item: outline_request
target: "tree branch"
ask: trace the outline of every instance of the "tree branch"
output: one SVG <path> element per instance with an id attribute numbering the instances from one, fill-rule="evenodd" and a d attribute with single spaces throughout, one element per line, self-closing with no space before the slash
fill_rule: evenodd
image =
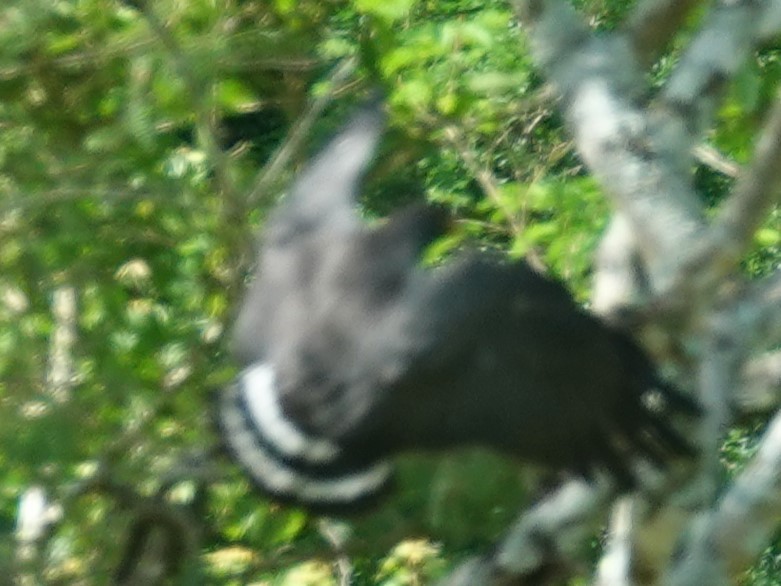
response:
<path id="1" fill-rule="evenodd" d="M 579 561 L 585 542 L 603 520 L 614 494 L 608 483 L 604 482 L 590 484 L 579 480 L 572 480 L 561 487 L 548 497 L 522 514 L 492 554 L 469 560 L 440 582 L 440 586 L 464 586 L 477 584 L 492 586 L 559 583 L 565 577 L 586 571 Z"/>
<path id="2" fill-rule="evenodd" d="M 693 152 L 694 158 L 704 165 L 719 173 L 731 178 L 735 178 L 739 176 L 741 172 L 741 168 L 739 164 L 725 156 L 716 149 L 710 145 L 703 143 L 694 147 Z"/>
<path id="3" fill-rule="evenodd" d="M 595 582 L 596 586 L 630 586 L 632 538 L 632 501 L 630 497 L 624 497 L 615 504 L 613 508 L 606 546 L 597 570 L 597 576 Z"/>
<path id="4" fill-rule="evenodd" d="M 352 564 L 349 556 L 346 550 L 346 545 L 350 535 L 350 527 L 345 523 L 328 518 L 321 518 L 318 524 L 318 530 L 321 536 L 324 538 L 331 548 L 335 557 L 335 566 L 338 576 L 339 586 L 350 586 L 352 580 L 353 572 Z"/>
<path id="5" fill-rule="evenodd" d="M 454 125 L 450 124 L 443 128 L 444 137 L 457 152 L 465 167 L 476 180 L 486 197 L 498 208 L 502 211 L 506 218 L 513 234 L 517 236 L 523 232 L 524 226 L 517 213 L 510 209 L 503 200 L 499 191 L 499 182 L 497 178 L 491 171 L 479 162 L 463 133 Z"/>
<path id="6" fill-rule="evenodd" d="M 700 363 L 700 378 L 701 400 L 706 408 L 701 437 L 703 464 L 701 472 L 692 483 L 690 490 L 698 494 L 700 511 L 705 511 L 715 500 L 722 478 L 719 450 L 724 433 L 731 421 L 735 389 L 739 388 L 747 356 L 753 347 L 776 343 L 781 331 L 781 270 L 772 276 L 748 287 L 730 290 L 723 296 L 720 308 L 715 309 L 709 318 Z M 781 519 L 781 499 L 777 495 L 781 478 L 778 472 L 781 461 L 781 420 L 778 415 L 753 464 L 732 486 L 724 497 L 710 511 L 702 513 L 689 532 L 690 536 L 676 556 L 677 564 L 671 571 L 669 583 L 677 586 L 700 584 L 728 584 L 765 546 L 770 535 Z M 745 533 L 744 539 L 735 536 L 733 526 L 737 509 L 741 518 L 761 517 L 762 521 L 755 530 L 741 526 L 736 530 Z M 741 543 L 740 552 L 727 553 Z"/>
<path id="7" fill-rule="evenodd" d="M 716 220 L 703 239 L 688 254 L 683 267 L 673 288 L 679 295 L 688 296 L 706 290 L 714 290 L 716 283 L 734 271 L 749 245 L 756 230 L 773 204 L 781 200 L 781 93 L 776 100 L 759 137 L 751 165 L 744 170 L 736 186 L 720 211 Z"/>
<path id="8" fill-rule="evenodd" d="M 661 97 L 664 108 L 678 119 L 692 137 L 700 137 L 710 125 L 719 99 L 726 84 L 745 62 L 758 40 L 758 30 L 766 2 L 755 2 L 751 0 L 742 0 L 734 2 L 717 2 L 702 24 L 698 33 L 683 54 L 676 68 L 667 83 Z"/>
<path id="9" fill-rule="evenodd" d="M 714 251 L 718 250 L 721 257 L 718 265 L 728 264 L 732 268 L 736 265 L 750 243 L 753 235 L 772 205 L 781 201 L 781 93 L 779 93 L 756 144 L 752 164 L 746 169 L 720 212 L 717 220 L 711 231 L 710 237 Z"/>
<path id="10" fill-rule="evenodd" d="M 760 42 L 773 41 L 781 30 L 781 1 L 777 0 L 766 0 L 761 2 L 762 12 L 759 18 L 757 33 L 757 37 Z"/>
<path id="11" fill-rule="evenodd" d="M 599 315 L 610 317 L 623 307 L 629 306 L 640 288 L 638 270 L 638 261 L 633 231 L 630 222 L 621 214 L 614 214 L 607 229 L 600 242 L 596 255 L 592 303 L 592 310 Z"/>
<path id="12" fill-rule="evenodd" d="M 52 309 L 55 325 L 50 345 L 49 360 L 46 385 L 46 391 L 54 402 L 62 404 L 69 400 L 74 383 L 74 373 L 72 353 L 72 347 L 76 340 L 76 293 L 74 288 L 69 286 L 61 286 L 54 291 L 52 303 Z"/>
<path id="13" fill-rule="evenodd" d="M 733 398 L 738 408 L 748 413 L 764 412 L 778 408 L 781 403 L 781 351 L 772 351 L 764 354 L 748 362 L 743 369 L 742 378 L 743 382 Z"/>
<path id="14" fill-rule="evenodd" d="M 615 207 L 631 221 L 640 251 L 650 270 L 655 290 L 665 290 L 674 273 L 681 250 L 689 248 L 700 236 L 704 228 L 701 206 L 694 192 L 688 165 L 691 143 L 666 120 L 653 119 L 637 104 L 645 88 L 643 75 L 633 58 L 629 39 L 621 34 L 592 35 L 568 4 L 549 0 L 515 1 L 522 23 L 528 28 L 537 62 L 542 66 L 562 96 L 562 104 L 579 152 L 605 188 Z"/>
<path id="15" fill-rule="evenodd" d="M 353 58 L 349 58 L 342 61 L 332 70 L 327 79 L 328 90 L 313 99 L 304 114 L 300 116 L 282 144 L 256 176 L 253 187 L 247 197 L 247 202 L 249 206 L 257 205 L 261 198 L 267 195 L 279 180 L 282 172 L 289 164 L 294 154 L 298 152 L 312 128 L 339 89 L 353 73 L 357 65 L 357 61 Z"/>
<path id="16" fill-rule="evenodd" d="M 739 378 L 746 352 L 746 330 L 735 326 L 734 305 L 726 309 L 714 312 L 710 319 L 705 333 L 701 360 L 699 366 L 699 398 L 705 408 L 701 429 L 700 444 L 702 451 L 702 467 L 698 480 L 702 502 L 705 507 L 714 501 L 717 493 L 722 474 L 720 448 L 732 417 L 730 406 L 732 402 L 732 391 L 739 386 Z"/>
<path id="17" fill-rule="evenodd" d="M 640 65 L 647 66 L 657 59 L 662 51 L 678 31 L 681 25 L 696 6 L 702 3 L 701 0 L 645 0 L 638 3 L 629 18 L 623 30 L 630 40 Z"/>
<path id="18" fill-rule="evenodd" d="M 781 522 L 781 423 L 781 414 L 776 414 L 761 443 L 759 451 L 721 499 L 715 509 L 699 518 L 695 524 L 684 549 L 677 558 L 665 583 L 671 586 L 699 586 L 706 584 L 713 586 L 735 584 L 746 568 L 765 548 Z"/>
<path id="19" fill-rule="evenodd" d="M 745 323 L 752 333 L 751 345 L 763 349 L 781 344 L 781 268 L 777 270 L 769 276 L 754 283 L 750 286 L 749 296 L 738 310 L 741 324 Z"/>

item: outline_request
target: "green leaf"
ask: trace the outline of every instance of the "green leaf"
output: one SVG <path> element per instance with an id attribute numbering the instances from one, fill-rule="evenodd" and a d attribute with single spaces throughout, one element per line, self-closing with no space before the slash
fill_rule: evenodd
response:
<path id="1" fill-rule="evenodd" d="M 754 240 L 757 245 L 764 247 L 769 247 L 781 244 L 781 229 L 766 227 L 758 229 L 754 236 Z"/>
<path id="2" fill-rule="evenodd" d="M 217 102 L 229 112 L 237 112 L 243 110 L 241 109 L 258 101 L 250 87 L 241 80 L 236 78 L 232 78 L 224 80 L 218 84 L 217 93 Z"/>
<path id="3" fill-rule="evenodd" d="M 392 22 L 397 21 L 407 16 L 416 2 L 416 0 L 355 0 L 355 6 L 358 11 L 363 13 L 372 15 L 386 22 Z"/>

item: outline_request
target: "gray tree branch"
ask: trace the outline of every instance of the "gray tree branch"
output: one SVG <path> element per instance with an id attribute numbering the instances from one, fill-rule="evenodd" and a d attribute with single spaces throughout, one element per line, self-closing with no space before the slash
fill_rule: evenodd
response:
<path id="1" fill-rule="evenodd" d="M 619 308 L 631 305 L 637 292 L 640 288 L 637 271 L 638 258 L 635 252 L 636 248 L 634 236 L 631 224 L 622 214 L 616 213 L 611 219 L 608 227 L 600 242 L 596 256 L 596 267 L 593 284 L 592 309 L 597 314 L 608 316 Z"/>
<path id="2" fill-rule="evenodd" d="M 745 323 L 752 330 L 752 347 L 764 350 L 770 347 L 777 347 L 781 342 L 781 267 L 769 276 L 752 284 L 749 291 L 749 296 L 739 309 L 739 318 L 741 325 Z"/>
<path id="3" fill-rule="evenodd" d="M 779 95 L 759 136 L 751 165 L 744 169 L 734 189 L 705 236 L 689 254 L 679 274 L 679 281 L 674 287 L 678 294 L 691 295 L 699 291 L 716 290 L 715 284 L 735 270 L 749 245 L 755 232 L 772 206 L 781 200 L 781 95 Z"/>
<path id="4" fill-rule="evenodd" d="M 746 568 L 765 548 L 781 522 L 781 414 L 776 414 L 761 443 L 759 452 L 722 497 L 715 508 L 702 514 L 693 526 L 681 555 L 677 558 L 664 582 L 670 586 L 700 586 L 704 584 L 715 586 L 735 584 Z"/>
<path id="5" fill-rule="evenodd" d="M 665 86 L 660 102 L 670 115 L 678 118 L 692 138 L 700 137 L 710 127 L 716 107 L 726 84 L 746 61 L 759 39 L 760 24 L 768 2 L 756 2 L 752 0 L 741 0 L 733 2 L 717 2 L 700 27 L 699 31 L 681 57 L 678 65 Z"/>
<path id="6" fill-rule="evenodd" d="M 631 586 L 632 529 L 633 518 L 631 497 L 622 497 L 613 508 L 608 531 L 607 541 L 602 558 L 597 569 L 597 574 L 595 582 L 596 586 Z"/>
<path id="7" fill-rule="evenodd" d="M 742 378 L 743 382 L 733 398 L 736 407 L 745 412 L 753 413 L 764 412 L 778 408 L 781 403 L 781 350 L 763 354 L 751 360 L 744 366 Z"/>
<path id="8" fill-rule="evenodd" d="M 645 0 L 637 4 L 623 29 L 625 34 L 629 37 L 638 60 L 644 66 L 650 65 L 660 54 L 664 48 L 672 39 L 682 24 L 695 7 L 702 4 L 701 0 Z"/>
<path id="9" fill-rule="evenodd" d="M 575 573 L 582 573 L 586 570 L 578 560 L 582 557 L 584 545 L 605 517 L 613 495 L 613 490 L 606 482 L 591 484 L 578 480 L 572 480 L 562 486 L 545 499 L 522 514 L 493 553 L 469 560 L 441 582 L 439 586 L 463 586 L 479 584 L 483 586 L 497 586 L 558 583 L 563 579 Z"/>
<path id="10" fill-rule="evenodd" d="M 687 249 L 699 238 L 704 228 L 701 206 L 694 192 L 688 165 L 691 144 L 686 134 L 668 119 L 654 118 L 638 104 L 645 89 L 643 74 L 634 58 L 629 39 L 621 34 L 593 35 L 569 4 L 551 0 L 515 1 L 520 18 L 530 37 L 535 58 L 562 96 L 562 106 L 579 152 L 602 184 L 617 209 L 631 221 L 640 251 L 653 277 L 651 282 L 657 290 L 665 290 L 675 270 L 682 249 Z"/>
<path id="11" fill-rule="evenodd" d="M 51 340 L 50 347 L 46 386 L 47 394 L 57 403 L 64 403 L 68 401 L 75 382 L 72 352 L 73 346 L 76 340 L 76 293 L 74 288 L 69 286 L 58 287 L 53 293 L 52 310 L 55 325 Z"/>
<path id="12" fill-rule="evenodd" d="M 631 253 L 609 244 L 611 238 L 628 245 L 634 238 L 650 272 L 652 289 L 663 292 L 676 283 L 676 278 L 691 278 L 691 266 L 686 263 L 688 250 L 697 250 L 708 231 L 691 182 L 690 157 L 693 142 L 711 122 L 713 105 L 720 93 L 704 83 L 700 93 L 690 90 L 692 103 L 699 99 L 696 124 L 686 124 L 692 113 L 681 106 L 687 96 L 679 86 L 681 79 L 705 80 L 715 71 L 730 77 L 759 38 L 756 12 L 741 3 L 718 7 L 709 22 L 715 29 L 703 28 L 671 82 L 657 108 L 647 111 L 639 105 L 642 86 L 637 63 L 632 62 L 629 39 L 619 34 L 594 37 L 568 5 L 547 0 L 515 2 L 523 25 L 527 28 L 537 60 L 562 96 L 562 105 L 579 150 L 631 227 L 631 237 L 612 226 L 601 253 L 602 281 L 597 280 L 600 310 L 611 307 L 605 298 L 625 299 L 633 284 L 610 285 L 610 265 L 631 269 Z M 634 541 L 633 577 L 652 584 L 670 557 L 675 540 L 695 505 L 705 511 L 715 495 L 720 441 L 731 417 L 730 407 L 752 339 L 759 335 L 756 329 L 775 330 L 773 326 L 780 318 L 766 315 L 767 299 L 775 299 L 774 287 L 764 287 L 765 303 L 753 301 L 755 312 L 737 295 L 716 287 L 702 288 L 700 297 L 689 297 L 687 306 L 708 315 L 706 332 L 701 337 L 699 384 L 708 414 L 702 429 L 705 460 L 700 473 L 674 500 L 689 501 L 687 506 L 665 506 L 652 515 L 647 501 L 641 506 Z M 736 190 L 728 218 L 716 227 L 740 242 L 740 253 L 772 200 L 768 195 L 775 182 L 774 118 L 765 131 L 770 138 L 761 141 L 754 161 L 754 182 Z M 728 56 L 698 58 L 726 23 L 741 30 L 731 31 Z M 503 542 L 501 552 L 513 552 L 519 558 L 541 571 L 545 564 L 524 541 L 514 542 L 509 538 Z M 617 540 L 602 564 L 609 568 L 610 552 L 627 552 L 623 532 L 618 532 Z M 529 575 L 528 568 L 494 562 L 507 575 Z M 496 575 L 485 560 L 472 566 L 486 575 Z M 647 543 L 660 540 L 666 546 L 652 552 Z M 718 310 L 712 312 L 714 299 L 721 297 Z M 761 314 L 766 318 L 761 326 L 755 317 Z M 638 572 L 650 568 L 644 580 Z M 734 263 L 720 275 L 734 271 Z M 722 580 L 728 575 L 716 570 Z"/>
<path id="13" fill-rule="evenodd" d="M 781 425 L 777 416 L 761 447 L 760 452 L 746 471 L 728 490 L 725 497 L 716 502 L 722 472 L 719 457 L 719 449 L 725 432 L 731 422 L 734 399 L 741 384 L 746 362 L 753 348 L 776 343 L 781 335 L 781 270 L 775 274 L 748 287 L 736 287 L 724 294 L 721 306 L 710 313 L 700 360 L 700 379 L 701 399 L 706 407 L 701 436 L 703 466 L 690 486 L 700 499 L 699 514 L 680 550 L 666 583 L 678 586 L 686 584 L 727 584 L 761 552 L 781 519 L 781 498 L 777 498 L 781 457 Z M 736 509 L 742 519 L 762 518 L 762 523 L 740 525 L 738 538 L 730 533 Z M 725 548 L 733 547 L 741 552 L 726 553 Z M 735 548 L 738 539 L 742 545 Z"/>

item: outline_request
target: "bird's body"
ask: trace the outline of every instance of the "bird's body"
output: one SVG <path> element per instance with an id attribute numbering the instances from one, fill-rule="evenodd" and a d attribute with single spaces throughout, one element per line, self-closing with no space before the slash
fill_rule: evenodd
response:
<path id="1" fill-rule="evenodd" d="M 438 269 L 420 266 L 421 251 L 445 229 L 440 212 L 420 206 L 408 207 L 378 226 L 364 224 L 354 209 L 359 180 L 382 130 L 381 114 L 375 109 L 362 110 L 299 178 L 290 196 L 268 219 L 255 279 L 236 323 L 236 355 L 248 367 L 220 399 L 219 420 L 227 446 L 262 488 L 280 498 L 312 506 L 342 508 L 373 498 L 387 487 L 392 475 L 387 458 L 403 450 L 448 448 L 478 443 L 530 462 L 587 473 L 598 467 L 612 472 L 623 485 L 632 482 L 626 461 L 636 452 L 661 462 L 667 455 L 686 452 L 689 446 L 657 415 L 645 408 L 641 395 L 656 387 L 674 407 L 693 412 L 696 407 L 658 379 L 653 364 L 627 335 L 611 328 L 578 307 L 561 284 L 539 274 L 523 262 L 509 262 L 492 253 L 465 252 Z"/>

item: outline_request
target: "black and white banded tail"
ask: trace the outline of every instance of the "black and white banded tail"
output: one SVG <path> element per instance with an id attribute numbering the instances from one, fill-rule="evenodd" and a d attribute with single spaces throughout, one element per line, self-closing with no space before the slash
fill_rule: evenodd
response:
<path id="1" fill-rule="evenodd" d="M 337 511 L 358 508 L 373 501 L 387 490 L 392 482 L 392 466 L 387 460 L 362 464 L 346 457 L 339 445 L 328 439 L 315 437 L 299 429 L 283 412 L 276 392 L 274 369 L 268 364 L 256 364 L 248 368 L 219 396 L 218 421 L 225 447 L 242 466 L 258 487 L 278 500 L 302 505 L 321 510 Z"/>

